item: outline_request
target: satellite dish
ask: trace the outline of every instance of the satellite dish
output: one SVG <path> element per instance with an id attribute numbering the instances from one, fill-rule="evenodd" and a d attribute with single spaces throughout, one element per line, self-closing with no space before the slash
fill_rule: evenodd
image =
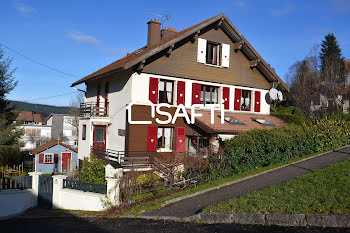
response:
<path id="1" fill-rule="evenodd" d="M 278 98 L 281 102 L 283 99 L 283 95 L 281 91 L 278 91 Z"/>
<path id="2" fill-rule="evenodd" d="M 278 98 L 278 90 L 275 88 L 271 88 L 269 91 L 270 98 L 273 100 L 277 100 Z"/>

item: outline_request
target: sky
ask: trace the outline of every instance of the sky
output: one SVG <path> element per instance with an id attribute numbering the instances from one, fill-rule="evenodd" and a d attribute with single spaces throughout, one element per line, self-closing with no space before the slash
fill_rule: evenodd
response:
<path id="1" fill-rule="evenodd" d="M 186 0 L 168 1 L 138 1 L 76 0 L 72 1 L 64 0 L 57 1 L 39 0 L 1 0 L 0 7 L 0 43 L 44 65 L 42 66 L 19 55 L 4 47 L 5 56 L 13 59 L 11 68 L 17 68 L 14 76 L 19 85 L 6 97 L 9 99 L 61 106 L 69 104 L 77 93 L 70 86 L 73 82 L 123 57 L 126 53 L 131 52 L 147 44 L 147 22 L 153 18 L 162 18 L 158 15 L 170 15 L 169 19 L 163 25 L 179 31 L 191 26 L 220 13 L 224 13 L 259 53 L 275 70 L 278 75 L 284 80 L 289 68 L 294 62 L 302 59 L 309 54 L 312 48 L 321 42 L 327 33 L 334 33 L 340 45 L 344 57 L 350 60 L 350 0 L 268 0 L 190 1 Z M 49 69 L 45 65 L 68 74 L 68 75 Z M 85 89 L 84 84 L 78 88 Z"/>

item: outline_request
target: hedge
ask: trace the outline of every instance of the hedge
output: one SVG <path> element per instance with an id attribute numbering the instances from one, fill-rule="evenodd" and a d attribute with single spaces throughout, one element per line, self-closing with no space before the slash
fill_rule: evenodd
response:
<path id="1" fill-rule="evenodd" d="M 282 162 L 292 158 L 300 157 L 328 151 L 346 145 L 350 144 L 350 123 L 341 119 L 323 119 L 318 121 L 313 125 L 293 125 L 277 128 L 261 130 L 254 130 L 243 133 L 225 142 L 224 146 L 226 151 L 226 156 L 220 162 L 214 161 L 210 161 L 210 167 L 209 176 L 212 178 L 217 178 L 234 175 L 254 168 L 263 167 Z"/>

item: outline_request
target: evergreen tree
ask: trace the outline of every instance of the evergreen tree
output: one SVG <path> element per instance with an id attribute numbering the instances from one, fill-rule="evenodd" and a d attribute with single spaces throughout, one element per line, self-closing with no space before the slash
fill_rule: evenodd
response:
<path id="1" fill-rule="evenodd" d="M 344 62 L 345 60 L 342 55 L 341 50 L 341 49 L 336 38 L 333 33 L 328 33 L 325 37 L 321 44 L 321 50 L 319 55 L 321 62 L 321 74 L 324 81 L 336 81 L 337 83 L 345 81 L 344 80 L 344 68 L 345 70 Z"/>

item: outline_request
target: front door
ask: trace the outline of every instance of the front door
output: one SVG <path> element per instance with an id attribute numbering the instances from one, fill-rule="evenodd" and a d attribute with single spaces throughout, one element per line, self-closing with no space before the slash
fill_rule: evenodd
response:
<path id="1" fill-rule="evenodd" d="M 96 125 L 94 126 L 93 137 L 93 147 L 94 151 L 99 152 L 105 152 L 106 146 L 106 126 L 104 125 Z"/>
<path id="2" fill-rule="evenodd" d="M 71 153 L 69 152 L 67 153 L 62 153 L 62 172 L 65 173 L 71 168 Z"/>

